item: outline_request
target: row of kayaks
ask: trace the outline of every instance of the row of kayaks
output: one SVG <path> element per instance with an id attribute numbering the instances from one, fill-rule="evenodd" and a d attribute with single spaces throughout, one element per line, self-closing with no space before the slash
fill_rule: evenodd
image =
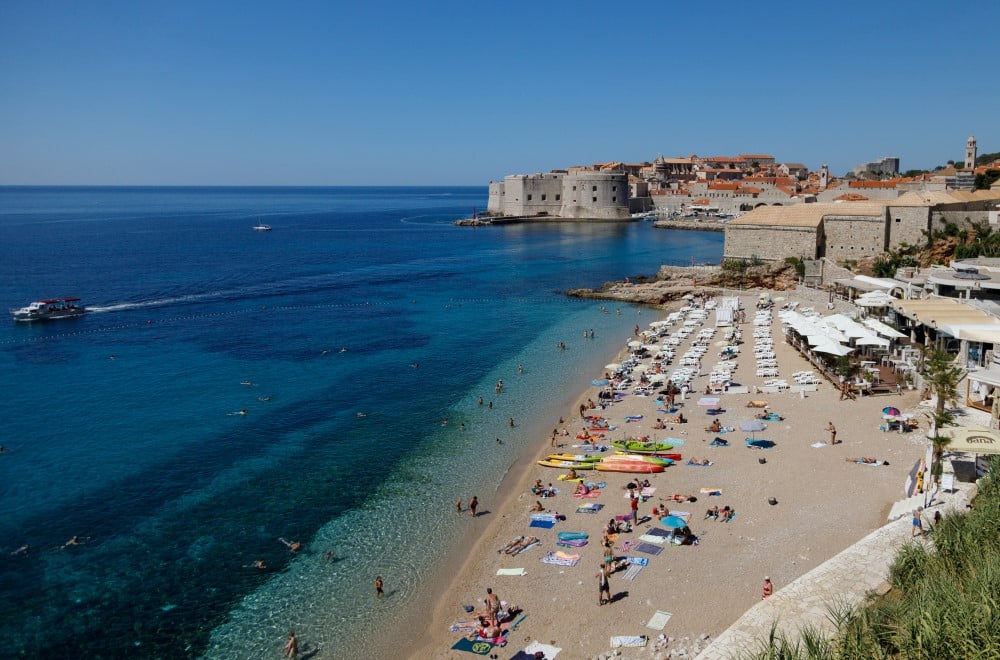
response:
<path id="1" fill-rule="evenodd" d="M 592 470 L 611 472 L 627 472 L 648 473 L 661 472 L 675 461 L 680 459 L 680 454 L 675 454 L 671 457 L 617 453 L 612 455 L 602 456 L 563 454 L 551 454 L 547 459 L 538 461 L 539 465 L 561 469 Z"/>

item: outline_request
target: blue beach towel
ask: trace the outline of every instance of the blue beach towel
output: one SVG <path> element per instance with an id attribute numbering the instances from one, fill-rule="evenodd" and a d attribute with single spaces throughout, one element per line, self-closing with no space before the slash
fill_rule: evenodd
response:
<path id="1" fill-rule="evenodd" d="M 555 525 L 554 521 L 550 520 L 532 520 L 529 526 L 538 528 L 551 529 Z"/>

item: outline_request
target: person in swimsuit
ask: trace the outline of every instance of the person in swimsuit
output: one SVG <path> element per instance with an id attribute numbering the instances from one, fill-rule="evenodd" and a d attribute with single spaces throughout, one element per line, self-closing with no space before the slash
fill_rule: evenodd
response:
<path id="1" fill-rule="evenodd" d="M 608 576 L 608 570 L 606 564 L 601 563 L 598 575 L 597 573 L 599 584 L 599 606 L 605 604 L 604 596 L 607 595 L 607 601 L 609 604 L 611 600 L 610 587 Z"/>
<path id="2" fill-rule="evenodd" d="M 476 496 L 473 496 L 469 503 L 469 507 L 470 513 L 472 517 L 476 517 L 477 515 L 478 500 Z"/>
<path id="3" fill-rule="evenodd" d="M 773 586 L 768 576 L 765 576 L 763 586 L 762 596 L 762 600 L 766 599 L 772 595 L 773 591 Z"/>
<path id="4" fill-rule="evenodd" d="M 297 657 L 298 649 L 297 640 L 294 632 L 292 629 L 289 633 L 289 638 L 284 648 L 284 653 L 286 657 L 291 658 Z"/>

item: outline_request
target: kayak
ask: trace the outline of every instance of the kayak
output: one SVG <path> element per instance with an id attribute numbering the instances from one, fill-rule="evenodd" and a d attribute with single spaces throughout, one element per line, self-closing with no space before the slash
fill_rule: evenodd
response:
<path id="1" fill-rule="evenodd" d="M 602 455 L 578 454 L 559 453 L 561 454 L 550 454 L 547 460 L 563 461 L 588 462 L 592 462 L 601 461 Z"/>
<path id="2" fill-rule="evenodd" d="M 644 462 L 618 461 L 610 463 L 599 463 L 595 467 L 599 471 L 638 473 L 659 473 L 665 470 L 665 466 Z"/>
<path id="3" fill-rule="evenodd" d="M 680 461 L 683 455 L 679 453 L 661 452 L 653 452 L 649 453 L 637 452 L 628 452 L 619 450 L 618 455 L 623 455 L 635 457 L 646 456 L 668 459 L 672 461 Z"/>
<path id="4" fill-rule="evenodd" d="M 648 455 L 637 455 L 622 453 L 618 453 L 606 457 L 602 462 L 606 463 L 629 462 L 642 462 L 657 465 L 670 466 L 674 460 Z"/>
<path id="5" fill-rule="evenodd" d="M 536 464 L 546 467 L 565 469 L 587 470 L 594 469 L 596 462 L 581 462 L 557 460 L 539 460 Z"/>
<path id="6" fill-rule="evenodd" d="M 674 459 L 663 456 L 654 456 L 651 454 L 628 454 L 624 452 L 619 452 L 611 456 L 606 457 L 605 463 L 613 463 L 623 461 L 628 461 L 648 463 L 655 465 L 660 465 L 667 467 L 674 464 Z"/>
<path id="7" fill-rule="evenodd" d="M 668 443 L 656 443 L 636 441 L 631 441 L 615 440 L 611 442 L 613 447 L 635 453 L 652 453 L 668 451 L 673 448 L 673 445 Z"/>

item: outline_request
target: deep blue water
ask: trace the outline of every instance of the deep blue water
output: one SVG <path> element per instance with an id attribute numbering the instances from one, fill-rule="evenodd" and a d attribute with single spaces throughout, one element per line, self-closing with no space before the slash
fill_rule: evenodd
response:
<path id="1" fill-rule="evenodd" d="M 421 599 L 422 577 L 470 523 L 447 514 L 455 498 L 477 491 L 486 502 L 514 458 L 541 439 L 530 433 L 570 399 L 628 335 L 640 309 L 603 315 L 599 303 L 569 299 L 559 291 L 652 272 L 662 263 L 718 260 L 722 234 L 654 230 L 647 223 L 519 225 L 502 228 L 456 228 L 451 222 L 485 206 L 487 190 L 478 188 L 0 188 L 0 302 L 14 308 L 43 297 L 79 295 L 93 311 L 81 319 L 35 324 L 0 323 L 0 511 L 0 636 L 9 655 L 37 653 L 53 657 L 187 657 L 258 657 L 279 650 L 288 628 L 294 625 L 320 657 L 357 657 L 359 641 L 386 612 L 366 607 L 373 573 L 384 573 L 394 612 Z M 303 541 L 306 549 L 294 556 L 277 538 Z M 87 539 L 81 546 L 61 547 L 73 534 Z M 496 402 L 493 410 L 476 405 L 480 394 Z M 267 234 L 250 230 L 261 221 L 275 228 Z M 508 385 L 498 397 L 491 388 L 499 377 Z M 266 571 L 247 567 L 264 558 Z M 9 555 L 25 543 L 27 554 Z M 590 327 L 598 338 L 581 339 Z"/>

